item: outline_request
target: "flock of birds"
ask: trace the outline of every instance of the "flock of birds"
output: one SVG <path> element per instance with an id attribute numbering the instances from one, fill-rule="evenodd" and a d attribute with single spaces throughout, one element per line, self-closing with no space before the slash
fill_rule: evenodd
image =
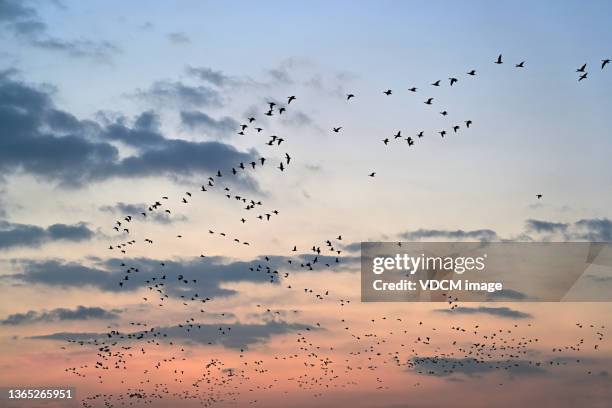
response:
<path id="1" fill-rule="evenodd" d="M 211 324 L 201 322 L 211 314 L 207 310 L 215 299 L 200 292 L 206 285 L 205 263 L 198 275 L 173 270 L 167 261 L 159 261 L 158 268 L 144 267 L 128 255 L 131 249 L 143 244 L 155 248 L 156 242 L 153 236 L 136 239 L 139 219 L 145 219 L 155 212 L 163 212 L 170 216 L 180 211 L 182 206 L 195 205 L 208 194 L 220 194 L 237 205 L 239 222 L 274 222 L 282 211 L 264 205 L 262 201 L 237 191 L 237 178 L 254 177 L 254 173 L 275 161 L 274 168 L 284 173 L 292 164 L 292 155 L 285 153 L 279 158 L 259 158 L 250 162 L 231 163 L 206 179 L 197 193 L 188 191 L 177 197 L 164 196 L 152 201 L 141 214 L 127 214 L 112 225 L 118 239 L 108 247 L 122 255 L 117 283 L 121 290 L 134 291 L 145 288 L 150 294 L 141 298 L 143 303 L 159 308 L 182 307 L 187 317 L 173 329 L 148 322 L 132 322 L 126 332 L 112 328 L 102 337 L 68 340 L 66 347 L 83 347 L 95 350 L 96 362 L 67 368 L 66 372 L 82 378 L 93 378 L 101 384 L 121 378 L 126 390 L 121 393 L 97 393 L 83 398 L 82 405 L 87 408 L 101 405 L 108 407 L 158 404 L 167 398 L 194 401 L 203 406 L 228 403 L 256 404 L 264 393 L 288 394 L 288 384 L 319 399 L 328 391 L 347 389 L 363 390 L 359 373 L 370 373 L 373 390 L 389 390 L 384 377 L 392 367 L 411 370 L 421 375 L 438 377 L 459 374 L 475 368 L 500 373 L 524 370 L 548 370 L 562 366 L 578 366 L 588 360 L 575 356 L 598 350 L 605 337 L 605 327 L 601 325 L 576 323 L 578 334 L 574 343 L 554 345 L 546 354 L 534 348 L 547 342 L 533 333 L 534 323 L 492 328 L 477 323 L 461 327 L 448 318 L 449 327 L 440 327 L 401 316 L 365 316 L 359 306 L 316 283 L 304 287 L 294 272 L 319 270 L 334 271 L 344 264 L 345 241 L 340 234 L 315 242 L 305 250 L 289 244 L 285 254 L 259 257 L 251 262 L 247 270 L 280 291 L 288 291 L 309 301 L 325 304 L 329 313 L 286 334 L 293 337 L 293 351 L 286 354 L 272 350 L 263 360 L 256 348 L 241 347 L 230 362 L 209 356 L 201 361 L 199 374 L 195 376 L 184 369 L 185 362 L 194 359 L 194 351 L 175 338 L 177 329 L 187 338 L 209 328 Z M 293 316 L 301 316 L 301 311 L 276 309 L 257 303 L 256 311 L 264 320 L 280 323 Z M 218 325 L 215 336 L 205 345 L 218 346 L 239 335 L 240 324 L 224 322 Z M 288 115 L 298 98 L 291 94 L 284 105 L 268 101 L 262 115 L 269 117 Z M 257 245 L 234 233 L 209 226 L 207 235 L 243 246 Z M 402 137 L 410 147 L 426 134 L 422 129 L 407 137 L 400 130 L 382 140 L 385 146 Z M 241 135 L 263 133 L 257 117 L 248 117 L 237 131 Z M 473 120 L 468 119 L 436 132 L 443 138 L 448 133 L 471 128 Z M 131 367 L 140 357 L 160 354 L 143 370 Z M 287 139 L 271 134 L 264 146 L 278 148 Z M 458 298 L 449 295 L 447 303 L 451 313 L 459 312 Z M 156 383 L 157 374 L 164 370 L 169 381 Z M 578 69 L 580 82 L 587 77 L 585 64 Z M 461 80 L 455 76 L 448 76 L 448 86 L 453 87 Z M 360 315 L 360 323 L 351 323 L 352 313 Z M 424 105 L 434 105 L 435 97 L 426 97 Z M 526 61 L 514 64 L 515 69 L 526 69 Z M 500 54 L 493 62 L 499 66 L 505 62 Z M 358 97 L 354 92 L 346 95 L 346 102 Z M 473 78 L 478 72 L 472 68 L 465 74 Z M 497 375 L 499 386 L 504 386 L 504 375 Z M 435 80 L 430 86 L 442 87 L 442 80 Z M 335 126 L 330 131 L 340 133 L 344 126 Z M 292 367 L 292 373 L 286 375 L 283 367 Z M 601 66 L 602 70 L 611 61 L 605 58 Z M 208 258 L 208 254 L 200 253 L 195 258 Z M 449 113 L 442 108 L 440 115 L 445 118 Z M 588 369 L 582 369 L 587 376 L 594 374 Z M 391 97 L 392 88 L 382 92 Z M 419 88 L 411 87 L 409 92 L 419 92 Z M 376 172 L 371 171 L 367 176 L 375 178 Z M 336 338 L 332 344 L 327 333 Z"/>

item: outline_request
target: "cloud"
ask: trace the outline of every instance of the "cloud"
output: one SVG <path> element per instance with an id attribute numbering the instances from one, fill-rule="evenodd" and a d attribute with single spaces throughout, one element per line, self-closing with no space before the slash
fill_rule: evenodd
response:
<path id="1" fill-rule="evenodd" d="M 188 44 L 192 41 L 190 39 L 185 33 L 181 32 L 172 32 L 167 35 L 167 37 L 171 43 L 179 45 Z"/>
<path id="2" fill-rule="evenodd" d="M 518 319 L 530 318 L 533 316 L 527 313 L 511 309 L 507 307 L 489 307 L 482 306 L 478 307 L 458 307 L 454 309 L 440 309 L 434 310 L 437 312 L 451 314 L 486 314 L 498 317 Z"/>
<path id="3" fill-rule="evenodd" d="M 185 107 L 222 106 L 222 98 L 218 91 L 208 86 L 202 85 L 188 85 L 180 81 L 158 80 L 153 83 L 148 89 L 137 89 L 133 94 L 134 97 L 152 102 L 158 105 L 163 106 L 170 104 L 176 106 Z"/>
<path id="4" fill-rule="evenodd" d="M 612 242 L 612 221 L 606 218 L 596 218 L 592 219 L 582 219 L 576 222 L 575 226 L 577 230 L 575 233 L 576 237 L 590 241 L 599 242 Z"/>
<path id="5" fill-rule="evenodd" d="M 51 51 L 61 52 L 71 57 L 82 58 L 92 58 L 98 60 L 107 60 L 114 54 L 119 53 L 119 48 L 113 44 L 107 41 L 95 41 L 86 39 L 72 40 L 59 39 L 54 37 L 49 34 L 47 25 L 43 22 L 35 8 L 29 4 L 32 2 L 21 0 L 0 0 L 0 26 L 12 34 L 18 39 L 26 42 L 31 46 Z"/>
<path id="6" fill-rule="evenodd" d="M 63 186 L 77 187 L 86 182 L 106 180 L 110 178 L 127 178 L 149 176 L 189 177 L 227 171 L 241 162 L 249 162 L 259 159 L 257 151 L 242 152 L 230 145 L 216 141 L 197 142 L 178 139 L 167 139 L 159 130 L 159 118 L 151 111 L 138 115 L 131 124 L 123 117 L 102 123 L 78 119 L 73 115 L 55 108 L 50 91 L 32 86 L 13 79 L 13 72 L 0 72 L 0 121 L 3 125 L 0 129 L 0 172 L 4 175 L 18 172 L 30 174 L 41 179 L 56 181 Z M 229 177 L 227 181 L 254 191 L 258 189 L 257 183 L 245 171 L 234 177 Z M 110 142 L 119 142 L 133 147 L 134 153 L 125 157 L 120 157 L 118 148 Z"/>
<path id="7" fill-rule="evenodd" d="M 438 238 L 447 239 L 458 240 L 473 239 L 481 241 L 495 241 L 499 239 L 495 231 L 488 229 L 481 229 L 468 231 L 460 230 L 444 230 L 418 229 L 418 230 L 405 232 L 400 234 L 400 237 L 408 241 L 417 241 L 423 239 L 440 239 Z"/>
<path id="8" fill-rule="evenodd" d="M 527 295 L 521 292 L 515 290 L 509 289 L 502 289 L 502 290 L 494 292 L 489 294 L 488 297 L 494 299 L 511 299 L 518 300 L 527 299 Z"/>
<path id="9" fill-rule="evenodd" d="M 185 70 L 188 75 L 193 76 L 199 79 L 210 83 L 219 87 L 235 83 L 235 80 L 226 75 L 220 71 L 214 70 L 208 67 L 196 67 L 188 65 Z"/>
<path id="10" fill-rule="evenodd" d="M 239 124 L 235 119 L 226 116 L 219 119 L 215 119 L 203 112 L 199 111 L 181 111 L 180 113 L 181 123 L 186 127 L 193 130 L 199 130 L 208 132 L 212 135 L 222 138 L 227 137 L 234 136 L 239 128 Z"/>
<path id="11" fill-rule="evenodd" d="M 160 266 L 160 261 L 147 258 L 125 259 L 109 259 L 93 266 L 87 266 L 72 262 L 68 263 L 57 260 L 47 260 L 43 261 L 25 260 L 17 263 L 22 272 L 3 276 L 2 279 L 15 281 L 19 283 L 66 287 L 92 287 L 111 292 L 136 290 L 147 286 L 146 280 L 157 276 L 163 284 L 165 293 L 178 298 L 182 295 L 198 294 L 199 298 L 234 295 L 235 291 L 221 287 L 222 283 L 247 281 L 264 283 L 270 281 L 265 272 L 254 272 L 248 269 L 253 266 L 253 262 L 233 261 L 218 257 L 184 259 L 180 261 L 164 261 L 165 266 Z M 123 281 L 127 267 L 120 266 L 122 263 L 139 269 L 139 273 L 132 273 L 127 281 Z M 178 279 L 179 274 L 190 282 L 188 286 Z M 118 286 L 120 281 L 124 282 L 123 287 Z M 160 279 L 165 274 L 165 280 Z M 195 279 L 196 283 L 191 282 Z"/>
<path id="12" fill-rule="evenodd" d="M 24 224 L 12 223 L 0 220 L 0 250 L 15 247 L 37 247 L 45 243 L 55 241 L 68 241 L 77 242 L 91 239 L 95 234 L 83 223 L 71 225 L 63 224 L 54 224 L 44 228 L 39 226 Z"/>
<path id="13" fill-rule="evenodd" d="M 282 321 L 268 321 L 263 324 L 242 324 L 238 322 L 231 324 L 211 324 L 195 322 L 188 324 L 157 328 L 153 331 L 148 331 L 120 334 L 96 333 L 75 333 L 63 332 L 31 337 L 32 339 L 47 340 L 72 340 L 83 341 L 107 338 L 117 341 L 138 338 L 145 339 L 149 337 L 163 338 L 169 340 L 176 339 L 187 343 L 206 344 L 220 344 L 228 348 L 239 349 L 246 349 L 250 345 L 264 342 L 275 335 L 280 335 L 311 328 L 307 325 L 296 323 L 289 323 Z"/>
<path id="14" fill-rule="evenodd" d="M 526 229 L 529 231 L 539 233 L 546 233 L 565 232 L 570 224 L 530 219 L 526 220 Z"/>
<path id="15" fill-rule="evenodd" d="M 516 359 L 508 360 L 478 360 L 474 358 L 460 358 L 440 357 L 434 356 L 432 357 L 414 357 L 408 361 L 409 368 L 419 374 L 442 377 L 446 377 L 455 374 L 462 374 L 471 377 L 496 372 L 507 372 L 511 374 L 533 375 L 546 372 L 539 366 L 528 361 Z"/>
<path id="16" fill-rule="evenodd" d="M 189 219 L 185 216 L 180 214 L 176 215 L 171 215 L 165 212 L 160 212 L 148 211 L 148 205 L 144 203 L 131 204 L 127 203 L 119 202 L 111 206 L 107 205 L 99 208 L 101 211 L 115 214 L 119 214 L 124 216 L 129 215 L 136 217 L 142 220 L 155 222 L 161 224 L 170 224 L 176 222 L 183 222 Z M 142 216 L 143 211 L 146 215 L 146 218 Z"/>
<path id="17" fill-rule="evenodd" d="M 11 281 L 20 284 L 39 284 L 48 286 L 71 287 L 93 287 L 105 291 L 115 292 L 136 290 L 151 285 L 145 282 L 155 276 L 158 283 L 164 283 L 164 292 L 170 296 L 177 297 L 198 294 L 198 299 L 235 295 L 236 291 L 222 287 L 225 283 L 238 282 L 246 282 L 279 284 L 278 277 L 271 283 L 270 275 L 278 276 L 273 271 L 288 265 L 286 257 L 275 256 L 267 261 L 262 257 L 247 261 L 238 261 L 222 257 L 189 258 L 178 260 L 163 260 L 165 266 L 161 266 L 161 260 L 146 258 L 136 258 L 97 260 L 91 267 L 74 262 L 64 262 L 60 260 L 20 260 L 13 263 L 20 272 L 0 276 L 0 281 Z M 335 257 L 319 255 L 317 264 L 313 264 L 313 271 L 330 270 L 325 264 L 335 265 Z M 313 261 L 314 255 L 297 254 L 294 258 L 305 264 Z M 356 257 L 342 257 L 339 269 L 360 260 Z M 128 267 L 138 268 L 139 272 L 130 274 L 128 281 L 123 280 Z M 177 278 L 181 274 L 188 284 Z M 266 266 L 271 269 L 268 275 Z M 299 267 L 295 261 L 293 267 Z M 123 281 L 123 286 L 118 285 Z"/>
<path id="18" fill-rule="evenodd" d="M 5 319 L 0 321 L 0 324 L 7 325 L 18 325 L 36 323 L 41 322 L 60 321 L 87 320 L 92 319 L 117 319 L 119 316 L 119 310 L 108 311 L 99 307 L 92 307 L 78 306 L 74 309 L 58 308 L 48 311 L 35 311 L 31 310 L 25 313 L 19 313 L 10 315 Z"/>

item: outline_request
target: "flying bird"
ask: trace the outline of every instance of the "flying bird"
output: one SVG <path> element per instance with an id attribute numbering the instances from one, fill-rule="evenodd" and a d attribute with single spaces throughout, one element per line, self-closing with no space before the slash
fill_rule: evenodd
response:
<path id="1" fill-rule="evenodd" d="M 496 61 L 493 61 L 497 64 L 501 64 L 503 63 L 502 60 L 502 54 L 499 54 L 499 55 Z"/>

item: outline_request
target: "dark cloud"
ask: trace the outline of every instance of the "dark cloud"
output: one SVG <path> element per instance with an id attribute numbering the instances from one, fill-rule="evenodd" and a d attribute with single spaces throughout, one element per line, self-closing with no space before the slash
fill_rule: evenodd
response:
<path id="1" fill-rule="evenodd" d="M 111 56 L 119 51 L 118 47 L 107 41 L 94 41 L 85 39 L 73 40 L 66 40 L 53 37 L 49 34 L 47 25 L 43 22 L 40 16 L 30 1 L 22 0 L 0 0 L 0 26 L 12 34 L 17 38 L 35 47 L 47 50 L 61 52 L 72 57 L 78 57 L 93 58 L 99 60 L 108 60 Z"/>
<path id="2" fill-rule="evenodd" d="M 222 106 L 222 98 L 218 91 L 208 86 L 200 85 L 189 85 L 179 81 L 160 80 L 155 82 L 147 89 L 137 89 L 132 96 L 149 101 L 161 106 L 171 105 L 185 107 Z"/>
<path id="3" fill-rule="evenodd" d="M 199 111 L 181 111 L 180 116 L 183 126 L 193 130 L 198 130 L 206 132 L 214 136 L 222 138 L 227 137 L 234 136 L 239 129 L 239 124 L 235 119 L 226 116 L 219 119 L 215 119 L 203 112 Z"/>
<path id="4" fill-rule="evenodd" d="M 229 77 L 222 72 L 214 70 L 208 67 L 199 67 L 187 66 L 185 69 L 186 73 L 199 79 L 213 84 L 219 87 L 234 83 L 234 80 Z"/>
<path id="5" fill-rule="evenodd" d="M 570 224 L 530 219 L 526 220 L 526 229 L 531 232 L 542 233 L 548 233 L 565 232 Z"/>
<path id="6" fill-rule="evenodd" d="M 246 349 L 250 345 L 267 341 L 270 337 L 308 329 L 314 329 L 307 325 L 296 323 L 289 323 L 282 321 L 269 321 L 262 324 L 247 324 L 235 323 L 229 324 L 221 323 L 213 324 L 193 322 L 189 325 L 164 327 L 156 328 L 154 332 L 137 332 L 118 335 L 112 335 L 112 339 L 116 341 L 127 340 L 141 336 L 145 338 L 151 337 L 155 334 L 168 340 L 175 339 L 186 343 L 205 344 L 220 344 L 228 348 L 239 349 Z M 33 339 L 48 340 L 93 340 L 109 338 L 106 333 L 75 333 L 62 332 L 46 335 L 30 337 Z M 218 329 L 222 328 L 225 334 Z"/>
<path id="7" fill-rule="evenodd" d="M 16 172 L 28 173 L 40 178 L 59 182 L 62 186 L 77 186 L 88 181 L 99 181 L 114 177 L 171 176 L 189 177 L 227 171 L 241 162 L 248 162 L 259 159 L 256 151 L 242 152 L 230 145 L 215 141 L 196 142 L 165 138 L 159 131 L 159 119 L 154 112 L 146 112 L 136 117 L 131 125 L 124 117 L 105 123 L 81 121 L 69 113 L 56 109 L 52 100 L 52 94 L 46 90 L 29 85 L 14 79 L 10 72 L 1 72 L 0 77 L 0 127 L 0 172 L 4 175 Z M 228 178 L 227 182 L 239 184 L 249 190 L 257 190 L 257 183 L 243 172 L 239 177 Z M 135 153 L 120 159 L 119 149 L 110 142 L 119 142 L 135 148 Z"/>
<path id="8" fill-rule="evenodd" d="M 420 374 L 441 377 L 446 377 L 455 374 L 461 374 L 472 377 L 497 372 L 505 372 L 512 374 L 530 375 L 544 373 L 544 369 L 534 363 L 524 360 L 513 359 L 511 360 L 479 360 L 472 358 L 450 358 L 433 356 L 435 357 L 413 357 L 408 364 L 410 369 Z"/>
<path id="9" fill-rule="evenodd" d="M 451 314 L 486 314 L 498 317 L 517 319 L 531 318 L 532 316 L 527 313 L 511 309 L 507 307 L 490 307 L 480 306 L 478 307 L 458 307 L 454 309 L 437 309 L 436 312 Z"/>
<path id="10" fill-rule="evenodd" d="M 159 283 L 164 283 L 164 292 L 170 296 L 190 295 L 197 293 L 199 298 L 226 296 L 237 294 L 234 290 L 222 288 L 223 283 L 232 282 L 248 282 L 265 283 L 277 285 L 279 280 L 270 283 L 270 275 L 266 273 L 266 265 L 273 271 L 288 265 L 286 257 L 268 257 L 267 261 L 262 257 L 247 261 L 236 261 L 221 257 L 190 258 L 181 260 L 163 260 L 165 266 L 160 265 L 160 260 L 145 258 L 111 259 L 103 261 L 99 260 L 92 266 L 87 266 L 74 262 L 68 263 L 57 260 L 23 260 L 14 263 L 19 272 L 13 274 L 0 276 L 0 280 L 15 282 L 21 284 L 40 284 L 49 286 L 72 287 L 94 287 L 101 290 L 115 292 L 136 290 L 149 285 L 144 281 L 157 277 Z M 335 257 L 318 255 L 318 263 L 314 265 L 313 271 L 328 270 L 325 263 L 335 266 Z M 359 258 L 343 257 L 336 269 L 340 270 L 344 266 L 357 263 Z M 294 256 L 303 263 L 312 262 L 314 255 L 301 255 Z M 139 273 L 131 273 L 128 281 L 123 281 L 128 266 L 139 269 Z M 190 283 L 186 284 L 177 278 L 180 274 Z M 120 281 L 124 282 L 123 287 L 118 286 Z M 167 279 L 159 280 L 164 274 Z M 261 270 L 256 270 L 259 264 Z M 282 273 L 272 274 L 276 276 Z"/>
<path id="11" fill-rule="evenodd" d="M 166 140 L 159 130 L 159 117 L 154 111 L 148 111 L 142 113 L 136 117 L 132 126 L 128 126 L 126 118 L 122 117 L 110 123 L 101 131 L 101 139 L 119 141 L 128 145 L 139 148 L 152 147 L 161 147 Z"/>
<path id="12" fill-rule="evenodd" d="M 495 241 L 499 239 L 495 231 L 488 229 L 482 229 L 466 231 L 462 230 L 442 230 L 420 229 L 415 231 L 410 231 L 400 234 L 400 237 L 408 241 L 417 241 L 423 239 L 436 239 L 440 238 L 445 239 L 459 240 L 472 239 L 482 241 Z"/>
<path id="13" fill-rule="evenodd" d="M 502 290 L 491 293 L 488 295 L 490 299 L 505 299 L 520 300 L 527 299 L 527 295 L 521 292 L 515 290 L 509 289 L 502 289 Z"/>
<path id="14" fill-rule="evenodd" d="M 612 221 L 606 218 L 595 218 L 593 219 L 583 219 L 576 222 L 575 226 L 577 230 L 575 234 L 578 238 L 595 242 L 612 242 Z"/>
<path id="15" fill-rule="evenodd" d="M 92 307 L 78 306 L 74 309 L 58 308 L 48 311 L 35 311 L 31 310 L 25 313 L 19 313 L 10 315 L 0 322 L 0 324 L 7 325 L 18 325 L 42 322 L 79 320 L 100 319 L 117 319 L 120 311 L 116 310 L 108 311 L 99 307 Z"/>
<path id="16" fill-rule="evenodd" d="M 182 45 L 185 44 L 189 44 L 191 41 L 189 37 L 184 33 L 180 32 L 172 32 L 167 35 L 168 40 L 174 44 Z"/>
<path id="17" fill-rule="evenodd" d="M 123 216 L 129 215 L 135 217 L 137 217 L 142 220 L 155 222 L 161 224 L 168 224 L 176 222 L 183 222 L 189 219 L 185 216 L 180 214 L 176 215 L 171 215 L 165 212 L 152 211 L 148 211 L 148 205 L 144 203 L 129 204 L 128 203 L 119 202 L 111 206 L 108 205 L 98 208 L 102 211 L 120 215 Z M 147 214 L 146 217 L 141 216 L 143 212 Z"/>
<path id="18" fill-rule="evenodd" d="M 0 220 L 0 250 L 15 247 L 37 247 L 47 242 L 56 241 L 68 241 L 77 242 L 91 239 L 95 234 L 83 223 L 73 225 L 59 224 L 54 224 L 45 228 L 33 225 L 12 223 Z"/>
<path id="19" fill-rule="evenodd" d="M 146 285 L 145 281 L 153 277 L 160 277 L 166 274 L 166 279 L 160 282 L 165 284 L 165 291 L 168 295 L 178 297 L 196 292 L 200 298 L 234 295 L 235 291 L 221 287 L 222 283 L 243 281 L 258 282 L 269 282 L 268 276 L 263 272 L 253 272 L 248 268 L 254 266 L 254 262 L 234 261 L 229 261 L 223 258 L 213 257 L 187 259 L 180 261 L 164 261 L 165 267 L 161 266 L 159 260 L 145 258 L 129 259 L 111 259 L 94 266 L 86 266 L 76 263 L 67 263 L 56 260 L 38 261 L 22 261 L 18 266 L 22 271 L 12 275 L 5 275 L 2 279 L 9 279 L 21 283 L 66 287 L 93 287 L 106 291 L 128 291 L 140 289 Z M 122 267 L 121 263 L 140 269 L 138 273 L 131 273 L 128 281 L 124 281 L 124 286 L 120 288 L 119 283 L 125 276 L 124 272 L 128 267 Z M 187 286 L 177 279 L 180 274 L 190 282 Z M 193 278 L 198 283 L 192 283 Z"/>

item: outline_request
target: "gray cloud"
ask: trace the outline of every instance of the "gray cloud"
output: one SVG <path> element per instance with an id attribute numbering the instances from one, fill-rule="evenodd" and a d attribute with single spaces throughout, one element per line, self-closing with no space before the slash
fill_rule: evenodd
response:
<path id="1" fill-rule="evenodd" d="M 492 299 L 510 299 L 517 300 L 526 299 L 527 295 L 521 292 L 515 290 L 509 289 L 502 289 L 502 290 L 494 292 L 489 294 L 488 297 Z"/>
<path id="2" fill-rule="evenodd" d="M 152 102 L 158 105 L 163 106 L 170 104 L 176 106 L 185 107 L 222 106 L 222 98 L 218 91 L 210 87 L 202 85 L 188 85 L 180 81 L 160 80 L 155 82 L 147 89 L 137 89 L 133 95 L 134 97 Z"/>
<path id="3" fill-rule="evenodd" d="M 234 290 L 222 288 L 222 283 L 243 281 L 278 285 L 280 274 L 266 273 L 266 265 L 272 271 L 288 266 L 287 258 L 276 256 L 267 261 L 262 257 L 247 261 L 236 261 L 221 257 L 190 258 L 179 260 L 163 260 L 165 266 L 161 266 L 161 260 L 142 258 L 97 260 L 92 267 L 73 262 L 68 263 L 57 260 L 23 260 L 15 262 L 15 267 L 20 271 L 13 274 L 0 276 L 0 280 L 24 284 L 38 284 L 63 287 L 94 287 L 101 290 L 114 292 L 136 290 L 151 284 L 145 282 L 156 276 L 156 283 L 164 283 L 164 292 L 170 296 L 177 297 L 198 294 L 198 298 L 226 296 L 237 294 Z M 335 257 L 319 255 L 317 264 L 313 264 L 313 271 L 330 270 L 324 264 L 335 265 Z M 294 258 L 305 264 L 313 261 L 314 255 L 297 254 Z M 350 264 L 358 262 L 359 258 L 343 257 L 338 269 Z M 129 274 L 129 281 L 124 281 L 128 267 L 138 268 L 139 272 Z M 300 268 L 295 261 L 293 267 L 305 271 L 308 267 Z M 187 284 L 177 278 L 182 275 Z M 271 283 L 270 275 L 275 275 L 274 281 Z M 161 280 L 162 275 L 167 278 Z M 123 281 L 123 286 L 118 285 Z"/>
<path id="4" fill-rule="evenodd" d="M 530 219 L 526 220 L 526 229 L 529 231 L 539 233 L 546 233 L 565 232 L 570 224 Z"/>
<path id="5" fill-rule="evenodd" d="M 239 128 L 239 124 L 235 119 L 226 116 L 219 119 L 215 119 L 203 112 L 199 111 L 181 111 L 180 116 L 182 124 L 186 127 L 193 130 L 199 130 L 208 132 L 214 136 L 221 137 L 221 138 L 233 136 L 235 135 Z"/>
<path id="6" fill-rule="evenodd" d="M 146 112 L 136 117 L 132 125 L 123 117 L 111 122 L 102 124 L 91 121 L 81 121 L 69 113 L 56 109 L 49 92 L 13 79 L 11 72 L 0 72 L 0 123 L 4 124 L 0 130 L 0 172 L 5 175 L 16 172 L 27 173 L 46 180 L 58 181 L 62 186 L 77 186 L 88 181 L 99 181 L 114 177 L 171 176 L 188 177 L 227 171 L 241 162 L 250 162 L 259 158 L 256 151 L 242 152 L 230 145 L 215 141 L 197 142 L 166 138 L 159 132 L 157 115 L 152 112 Z M 235 177 L 229 177 L 227 182 L 238 184 L 250 190 L 257 190 L 257 183 L 244 172 Z M 110 141 L 125 143 L 135 148 L 136 152 L 130 156 L 120 159 L 118 150 Z"/>
<path id="7" fill-rule="evenodd" d="M 119 316 L 119 310 L 108 311 L 99 307 L 92 307 L 78 306 L 74 309 L 58 308 L 48 311 L 35 311 L 31 310 L 25 313 L 19 313 L 10 315 L 0 322 L 0 324 L 7 325 L 18 325 L 42 322 L 58 321 L 77 320 L 102 319 L 117 319 Z"/>
<path id="8" fill-rule="evenodd" d="M 68 241 L 77 242 L 91 239 L 95 234 L 83 223 L 73 225 L 59 224 L 54 224 L 45 228 L 33 225 L 12 223 L 0 220 L 0 250 L 15 247 L 25 246 L 30 247 L 37 247 L 47 242 L 56 241 Z"/>
<path id="9" fill-rule="evenodd" d="M 11 275 L 6 275 L 2 278 L 22 283 L 66 287 L 93 287 L 106 291 L 129 291 L 138 289 L 147 285 L 145 281 L 155 276 L 164 284 L 165 291 L 168 295 L 176 297 L 197 293 L 200 298 L 234 295 L 235 291 L 221 288 L 221 283 L 242 281 L 259 282 L 269 282 L 269 277 L 263 272 L 253 272 L 248 269 L 253 266 L 253 262 L 231 261 L 217 257 L 187 259 L 180 261 L 164 261 L 165 267 L 161 266 L 159 260 L 145 258 L 129 259 L 110 259 L 92 267 L 74 263 L 67 263 L 56 260 L 38 261 L 25 260 L 20 262 L 21 272 Z M 139 269 L 139 273 L 131 273 L 127 282 L 122 280 L 128 267 L 121 267 L 122 263 Z M 181 275 L 190 282 L 188 286 L 176 278 Z M 166 276 L 166 280 L 160 280 L 162 275 Z M 119 286 L 120 281 L 124 282 L 124 287 Z M 196 283 L 191 282 L 196 279 Z"/>
<path id="10" fill-rule="evenodd" d="M 511 360 L 479 360 L 472 358 L 448 358 L 435 356 L 433 357 L 414 357 L 408 362 L 410 369 L 420 374 L 442 377 L 446 377 L 455 374 L 462 374 L 471 377 L 496 372 L 506 372 L 510 374 L 515 374 L 530 375 L 544 373 L 544 369 L 534 363 L 528 361 L 515 359 Z"/>
<path id="11" fill-rule="evenodd" d="M 400 234 L 400 238 L 410 241 L 414 241 L 424 239 L 434 239 L 439 238 L 456 240 L 473 239 L 481 241 L 494 241 L 499 239 L 495 231 L 488 229 L 482 229 L 466 231 L 462 230 L 442 230 L 420 229 L 415 231 L 410 231 Z"/>
<path id="12" fill-rule="evenodd" d="M 612 221 L 606 218 L 596 218 L 592 219 L 583 219 L 576 222 L 575 227 L 579 230 L 575 233 L 577 237 L 590 241 L 601 242 L 612 242 Z"/>
<path id="13" fill-rule="evenodd" d="M 30 45 L 39 48 L 51 51 L 61 52 L 72 57 L 78 57 L 93 58 L 99 60 L 108 60 L 111 56 L 119 51 L 118 47 L 107 41 L 94 41 L 85 39 L 75 40 L 66 40 L 53 37 L 49 34 L 47 25 L 43 21 L 31 2 L 23 0 L 0 0 L 0 26 L 12 34 L 17 38 L 24 41 Z"/>
<path id="14" fill-rule="evenodd" d="M 220 344 L 228 348 L 239 349 L 247 349 L 249 345 L 267 341 L 270 337 L 310 328 L 306 325 L 281 321 L 268 321 L 263 324 L 242 324 L 238 322 L 230 324 L 211 324 L 195 322 L 188 324 L 157 328 L 154 332 L 138 332 L 116 335 L 110 335 L 112 339 L 118 341 L 139 338 L 145 339 L 155 334 L 168 340 L 175 339 L 188 343 L 211 344 Z M 80 340 L 85 341 L 109 338 L 108 333 L 75 333 L 61 332 L 47 335 L 30 337 L 34 339 L 47 340 Z"/>
<path id="15" fill-rule="evenodd" d="M 527 313 L 511 309 L 507 307 L 492 307 L 481 306 L 477 307 L 458 307 L 454 309 L 437 309 L 436 312 L 444 313 L 449 314 L 486 314 L 498 317 L 517 319 L 531 318 L 532 316 Z"/>
<path id="16" fill-rule="evenodd" d="M 185 216 L 180 214 L 176 215 L 171 215 L 165 212 L 148 211 L 148 206 L 144 203 L 129 204 L 128 203 L 119 202 L 111 206 L 107 205 L 99 208 L 101 211 L 115 214 L 126 215 L 130 215 L 134 217 L 137 217 L 142 220 L 155 222 L 161 224 L 170 224 L 176 222 L 183 222 L 189 219 Z M 147 214 L 146 217 L 141 216 L 143 212 Z"/>
<path id="17" fill-rule="evenodd" d="M 229 77 L 222 72 L 214 70 L 208 67 L 199 67 L 187 66 L 185 69 L 186 73 L 199 79 L 213 84 L 219 87 L 234 83 L 234 80 Z"/>
<path id="18" fill-rule="evenodd" d="M 185 33 L 181 32 L 172 32 L 167 35 L 167 37 L 171 43 L 182 45 L 183 44 L 188 44 L 192 41 L 190 39 Z"/>

